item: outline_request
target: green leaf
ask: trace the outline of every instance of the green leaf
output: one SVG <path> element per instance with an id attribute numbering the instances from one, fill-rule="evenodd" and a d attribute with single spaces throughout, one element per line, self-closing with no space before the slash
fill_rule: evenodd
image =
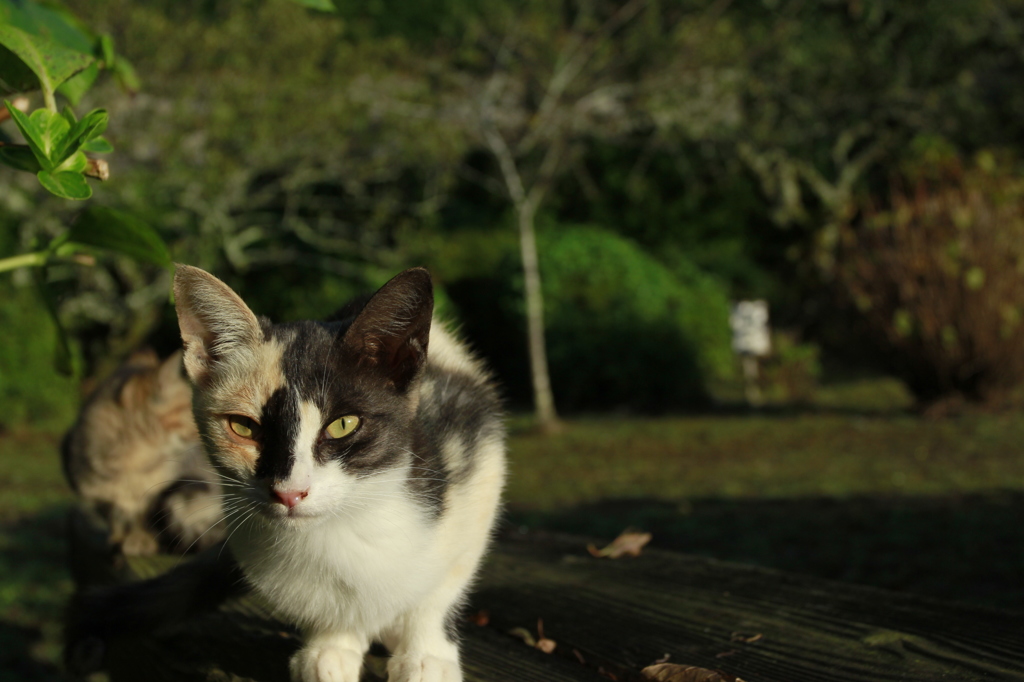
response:
<path id="1" fill-rule="evenodd" d="M 70 106 L 66 106 L 61 110 L 61 115 L 68 123 L 70 127 L 74 127 L 78 120 L 73 110 Z"/>
<path id="2" fill-rule="evenodd" d="M 35 73 L 13 52 L 0 44 L 0 93 L 11 94 L 31 91 L 39 88 L 39 80 Z"/>
<path id="3" fill-rule="evenodd" d="M 37 173 L 37 177 L 44 188 L 59 197 L 67 199 L 80 200 L 89 199 L 92 195 L 92 190 L 81 173 L 69 171 L 59 172 L 51 172 L 43 170 Z"/>
<path id="4" fill-rule="evenodd" d="M 981 268 L 976 266 L 969 269 L 964 276 L 964 282 L 967 288 L 972 291 L 976 291 L 982 288 L 984 285 L 986 277 L 986 272 Z"/>
<path id="5" fill-rule="evenodd" d="M 76 73 L 86 68 L 95 61 L 94 57 L 65 47 L 47 38 L 31 34 L 7 24 L 0 24 L 0 44 L 15 56 L 36 75 L 37 83 L 27 88 L 25 83 L 16 84 L 19 89 L 8 92 L 19 92 L 40 87 L 46 92 L 52 92 L 62 83 Z M 0 61 L 0 66 L 9 66 Z"/>
<path id="6" fill-rule="evenodd" d="M 29 119 L 38 136 L 37 140 L 51 166 L 50 168 L 60 163 L 63 159 L 59 158 L 61 147 L 71 127 L 66 118 L 60 114 L 51 111 L 47 109 L 37 109 L 30 115 Z M 47 167 L 47 162 L 41 159 L 42 166 Z"/>
<path id="7" fill-rule="evenodd" d="M 85 143 L 81 147 L 82 151 L 95 154 L 111 153 L 114 149 L 109 141 L 102 137 L 98 137 Z"/>
<path id="8" fill-rule="evenodd" d="M 37 173 L 42 169 L 34 153 L 29 148 L 22 146 L 4 146 L 0 148 L 0 162 L 17 169 L 33 173 Z"/>
<path id="9" fill-rule="evenodd" d="M 88 159 L 82 151 L 77 151 L 62 162 L 54 171 L 54 173 L 69 172 L 84 173 L 88 166 Z"/>
<path id="10" fill-rule="evenodd" d="M 47 169 L 52 168 L 48 156 L 43 148 L 43 139 L 42 132 L 38 130 L 35 123 L 26 115 L 5 100 L 5 105 L 19 130 L 22 134 L 31 150 L 42 168 Z"/>
<path id="11" fill-rule="evenodd" d="M 107 34 L 100 35 L 99 43 L 100 55 L 108 69 L 116 62 L 112 38 Z"/>
<path id="12" fill-rule="evenodd" d="M 63 46 L 82 53 L 91 54 L 95 38 L 88 29 L 84 27 L 72 13 L 52 3 L 28 2 L 21 0 L 0 0 L 0 23 L 7 23 L 28 33 L 49 39 Z"/>
<path id="13" fill-rule="evenodd" d="M 295 3 L 311 9 L 328 12 L 336 12 L 336 8 L 332 0 L 291 0 Z"/>
<path id="14" fill-rule="evenodd" d="M 77 106 L 81 99 L 85 94 L 93 85 L 99 76 L 100 70 L 97 64 L 94 63 L 84 70 L 76 74 L 62 84 L 56 91 L 64 96 L 73 106 Z"/>
<path id="15" fill-rule="evenodd" d="M 55 152 L 51 157 L 52 161 L 57 164 L 61 164 L 65 159 L 79 150 L 83 143 L 100 136 L 107 126 L 108 120 L 108 113 L 102 109 L 98 109 L 91 112 L 71 126 L 69 130 L 62 139 Z"/>
<path id="16" fill-rule="evenodd" d="M 162 239 L 149 225 L 138 218 L 129 214 L 109 208 L 93 206 L 85 210 L 71 228 L 67 236 L 68 242 L 106 249 L 127 255 L 138 260 L 169 268 L 172 264 L 168 251 Z"/>
<path id="17" fill-rule="evenodd" d="M 117 58 L 113 64 L 112 69 L 115 78 L 121 88 L 130 93 L 135 93 L 140 89 L 141 83 L 134 69 L 130 63 L 123 58 Z"/>

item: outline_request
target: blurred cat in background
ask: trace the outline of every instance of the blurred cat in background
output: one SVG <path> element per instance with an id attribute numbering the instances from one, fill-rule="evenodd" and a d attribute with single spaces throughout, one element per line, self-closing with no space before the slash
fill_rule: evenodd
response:
<path id="1" fill-rule="evenodd" d="M 63 468 L 69 483 L 78 495 L 87 513 L 109 527 L 108 544 L 126 555 L 148 555 L 160 550 L 178 552 L 202 549 L 223 539 L 224 533 L 219 485 L 202 449 L 191 410 L 192 388 L 182 375 L 182 356 L 180 350 L 162 362 L 153 351 L 136 352 L 87 399 L 62 445 Z"/>

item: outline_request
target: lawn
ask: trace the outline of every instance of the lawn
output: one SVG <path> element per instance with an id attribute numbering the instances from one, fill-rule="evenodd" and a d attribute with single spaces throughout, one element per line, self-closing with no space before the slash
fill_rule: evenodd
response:
<path id="1" fill-rule="evenodd" d="M 569 420 L 561 434 L 543 437 L 530 430 L 528 418 L 510 418 L 511 473 L 506 506 L 509 523 L 609 537 L 630 524 L 652 531 L 658 546 L 979 604 L 1024 610 L 1024 523 L 1024 459 L 1018 455 L 1024 439 L 1024 415 L 1013 412 L 968 415 L 940 421 L 919 418 L 905 411 L 899 398 L 878 402 L 892 387 L 878 384 L 824 392 L 816 409 L 797 411 L 727 412 L 655 419 L 608 415 Z M 63 555 L 64 512 L 72 501 L 59 470 L 56 434 L 28 431 L 0 436 L 0 680 L 58 680 L 59 614 L 72 586 Z"/>

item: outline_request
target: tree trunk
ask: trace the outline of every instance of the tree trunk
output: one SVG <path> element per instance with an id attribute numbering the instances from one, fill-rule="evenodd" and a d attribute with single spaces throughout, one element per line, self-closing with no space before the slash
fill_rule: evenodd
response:
<path id="1" fill-rule="evenodd" d="M 545 431 L 557 430 L 559 423 L 551 388 L 546 354 L 543 303 L 534 225 L 535 207 L 527 203 L 517 203 L 515 207 L 518 222 L 524 278 L 529 357 L 535 409 L 539 427 Z"/>

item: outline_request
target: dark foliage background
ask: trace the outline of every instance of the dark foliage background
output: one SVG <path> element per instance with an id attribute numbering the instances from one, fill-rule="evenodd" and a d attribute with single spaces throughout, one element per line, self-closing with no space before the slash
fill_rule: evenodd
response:
<path id="1" fill-rule="evenodd" d="M 555 392 L 567 410 L 627 407 L 645 412 L 675 409 L 736 395 L 738 376 L 727 357 L 724 299 L 768 298 L 776 325 L 843 364 L 892 370 L 892 337 L 880 344 L 862 307 L 835 305 L 851 296 L 842 244 L 868 243 L 863 207 L 888 207 L 899 201 L 892 174 L 923 146 L 941 146 L 953 162 L 969 167 L 978 152 L 999 157 L 1003 176 L 1015 178 L 1023 130 L 1018 115 L 1023 3 L 858 1 L 725 3 L 497 2 L 446 0 L 391 6 L 340 2 L 336 14 L 316 13 L 282 0 L 68 1 L 84 24 L 109 33 L 146 82 L 137 96 L 99 86 L 82 105 L 110 109 L 113 180 L 97 190 L 97 201 L 144 216 L 169 242 L 174 257 L 213 270 L 244 293 L 259 311 L 279 319 L 324 316 L 355 292 L 375 287 L 400 268 L 426 262 L 453 296 L 447 309 L 497 369 L 517 405 L 527 402 L 513 222 L 498 163 L 478 131 L 481 91 L 500 82 L 503 100 L 491 125 L 512 143 L 523 173 L 532 172 L 552 147 L 564 150 L 539 212 L 545 238 Z M 165 305 L 166 276 L 126 262 L 107 260 L 98 268 L 52 272 L 51 279 L 88 376 L 103 375 L 122 356 L 146 340 L 168 350 L 175 334 Z M 13 253 L 67 223 L 71 210 L 6 170 L 0 216 Z M 954 381 L 910 384 L 925 403 L 956 395 L 985 400 L 988 394 Z M 639 310 L 645 305 L 672 308 L 665 297 L 685 302 L 668 332 Z M 488 273 L 444 258 L 468 230 L 479 234 L 462 260 L 492 263 Z M 35 377 L 34 364 L 9 359 L 4 372 Z M 549 98 L 556 103 L 546 128 L 530 128 Z M 585 303 L 573 305 L 571 279 L 587 279 Z M 610 296 L 606 283 L 628 272 L 628 286 Z M 596 234 L 604 237 L 613 257 L 597 257 Z M 625 349 L 636 338 L 653 340 L 649 349 Z M 636 313 L 607 315 L 616 306 Z M 943 287 L 925 276 L 921 287 Z"/>

